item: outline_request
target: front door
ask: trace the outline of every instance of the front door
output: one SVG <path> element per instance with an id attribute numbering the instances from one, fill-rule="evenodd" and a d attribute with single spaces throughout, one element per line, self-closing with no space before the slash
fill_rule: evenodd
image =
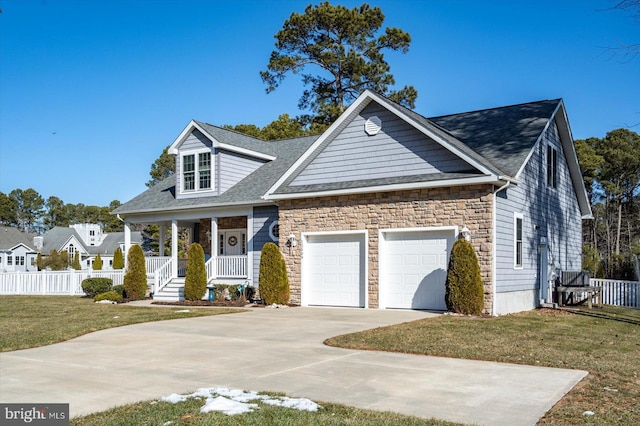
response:
<path id="1" fill-rule="evenodd" d="M 222 230 L 220 233 L 220 255 L 232 256 L 233 255 L 241 255 L 246 254 L 246 231 L 242 230 Z"/>

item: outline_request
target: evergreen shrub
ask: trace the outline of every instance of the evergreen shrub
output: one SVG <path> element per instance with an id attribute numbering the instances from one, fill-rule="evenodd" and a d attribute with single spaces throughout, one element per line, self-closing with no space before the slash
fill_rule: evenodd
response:
<path id="1" fill-rule="evenodd" d="M 77 250 L 74 255 L 74 257 L 72 267 L 75 270 L 81 270 L 80 258 L 79 253 Z"/>
<path id="2" fill-rule="evenodd" d="M 259 274 L 259 289 L 262 300 L 267 304 L 287 304 L 289 300 L 290 289 L 289 288 L 289 282 L 285 262 L 278 246 L 273 243 L 267 243 L 262 247 Z"/>
<path id="3" fill-rule="evenodd" d="M 448 266 L 446 284 L 445 302 L 448 310 L 452 312 L 468 315 L 481 315 L 484 307 L 484 291 L 480 272 L 480 268 L 477 257 L 470 242 L 463 239 L 458 239 L 453 245 Z"/>
<path id="4" fill-rule="evenodd" d="M 142 299 L 146 296 L 147 286 L 146 268 L 143 250 L 139 245 L 132 245 L 127 256 L 128 266 L 124 278 L 124 288 L 129 299 Z"/>
<path id="5" fill-rule="evenodd" d="M 103 263 L 99 253 L 94 260 L 93 265 L 93 270 L 102 270 L 103 266 Z"/>
<path id="6" fill-rule="evenodd" d="M 82 281 L 82 288 L 85 294 L 89 297 L 93 298 L 97 295 L 101 293 L 107 292 L 112 290 L 113 282 L 110 278 L 87 278 Z"/>
<path id="7" fill-rule="evenodd" d="M 122 250 L 119 248 L 117 248 L 114 253 L 113 268 L 115 270 L 120 270 L 124 268 L 124 260 Z"/>
<path id="8" fill-rule="evenodd" d="M 205 263 L 204 251 L 201 245 L 197 243 L 192 243 L 187 254 L 187 264 L 185 280 L 184 295 L 185 300 L 189 300 L 193 301 L 202 299 L 205 295 L 206 291 L 207 279 Z"/>
<path id="9" fill-rule="evenodd" d="M 118 293 L 115 291 L 109 291 L 107 292 L 101 293 L 97 295 L 94 297 L 94 301 L 97 302 L 104 300 L 108 300 L 120 303 L 123 301 L 123 297 Z"/>

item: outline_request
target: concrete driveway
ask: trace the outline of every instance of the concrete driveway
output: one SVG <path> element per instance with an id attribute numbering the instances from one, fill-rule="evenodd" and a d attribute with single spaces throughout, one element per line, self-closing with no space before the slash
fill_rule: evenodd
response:
<path id="1" fill-rule="evenodd" d="M 201 387 L 227 387 L 248 390 L 285 392 L 289 395 L 383 411 L 387 410 L 428 418 L 433 417 L 457 422 L 496 425 L 532 425 L 564 395 L 588 373 L 583 371 L 556 369 L 487 362 L 333 348 L 322 345 L 324 338 L 356 331 L 434 316 L 430 313 L 411 311 L 311 308 L 257 309 L 244 313 L 148 323 L 104 330 L 51 346 L 0 354 L 0 402 L 69 402 L 72 417 L 146 399 L 155 399 L 173 393 L 186 393 Z"/>

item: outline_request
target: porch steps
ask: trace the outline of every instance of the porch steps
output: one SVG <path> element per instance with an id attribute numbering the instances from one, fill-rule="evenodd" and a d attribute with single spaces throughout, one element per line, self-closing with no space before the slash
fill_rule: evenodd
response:
<path id="1" fill-rule="evenodd" d="M 153 294 L 153 300 L 171 302 L 180 301 L 184 301 L 184 278 L 176 278 L 170 282 L 157 294 Z"/>

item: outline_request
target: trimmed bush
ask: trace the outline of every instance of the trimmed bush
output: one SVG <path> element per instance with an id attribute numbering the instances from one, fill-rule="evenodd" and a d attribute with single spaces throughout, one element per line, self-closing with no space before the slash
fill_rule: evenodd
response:
<path id="1" fill-rule="evenodd" d="M 289 300 L 289 282 L 286 269 L 286 264 L 278 246 L 273 243 L 267 243 L 262 247 L 259 274 L 259 289 L 262 300 L 267 304 L 287 304 Z"/>
<path id="2" fill-rule="evenodd" d="M 81 270 L 80 258 L 79 253 L 77 250 L 74 255 L 73 263 L 72 264 L 72 268 L 75 270 Z"/>
<path id="3" fill-rule="evenodd" d="M 82 281 L 82 288 L 85 294 L 89 297 L 93 298 L 97 295 L 101 293 L 107 292 L 112 290 L 113 281 L 109 278 L 88 278 Z"/>
<path id="4" fill-rule="evenodd" d="M 102 270 L 103 266 L 103 263 L 99 253 L 94 260 L 93 265 L 93 270 Z"/>
<path id="5" fill-rule="evenodd" d="M 192 243 L 187 254 L 187 264 L 185 280 L 184 295 L 185 300 L 189 300 L 193 301 L 202 299 L 206 292 L 207 279 L 206 272 L 204 253 L 202 246 L 197 243 Z"/>
<path id="6" fill-rule="evenodd" d="M 480 268 L 477 257 L 470 242 L 463 239 L 458 239 L 453 245 L 450 257 L 447 273 L 445 300 L 448 310 L 452 312 L 468 315 L 481 315 L 484 307 L 484 291 L 480 273 Z"/>
<path id="7" fill-rule="evenodd" d="M 142 299 L 146 296 L 147 286 L 146 268 L 143 250 L 138 244 L 132 245 L 127 256 L 128 263 L 124 278 L 124 288 L 129 299 Z"/>
<path id="8" fill-rule="evenodd" d="M 112 266 L 114 270 L 120 270 L 124 268 L 124 260 L 121 248 L 117 248 L 114 253 L 113 266 Z"/>
<path id="9" fill-rule="evenodd" d="M 97 302 L 104 300 L 108 300 L 120 303 L 123 301 L 123 297 L 118 293 L 115 291 L 109 291 L 107 292 L 101 293 L 97 295 L 94 297 L 94 301 Z"/>
<path id="10" fill-rule="evenodd" d="M 126 298 L 126 292 L 124 286 L 125 285 L 116 285 L 114 286 L 113 286 L 112 290 L 118 293 L 122 298 Z"/>

